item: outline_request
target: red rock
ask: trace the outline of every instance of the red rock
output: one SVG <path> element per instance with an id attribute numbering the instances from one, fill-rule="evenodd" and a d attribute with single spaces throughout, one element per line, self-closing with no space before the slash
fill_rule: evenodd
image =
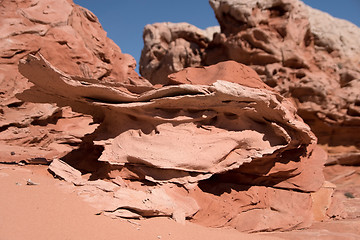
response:
<path id="1" fill-rule="evenodd" d="M 99 124 L 91 124 L 94 120 L 89 116 L 72 112 L 69 108 L 59 108 L 49 104 L 35 104 L 25 103 L 17 107 L 4 107 L 1 121 L 0 122 L 1 129 L 0 134 L 0 162 L 11 163 L 17 163 L 22 161 L 37 164 L 37 163 L 46 164 L 50 162 L 55 158 L 60 158 L 81 144 L 81 139 L 85 134 L 93 132 Z"/>
<path id="2" fill-rule="evenodd" d="M 311 194 L 313 204 L 312 205 L 313 212 L 315 221 L 323 221 L 328 219 L 327 211 L 329 210 L 330 206 L 332 203 L 332 199 L 334 192 L 337 186 L 329 182 L 325 181 L 324 184 L 320 190 L 316 192 Z"/>
<path id="3" fill-rule="evenodd" d="M 260 186 L 254 186 L 250 187 L 233 184 L 219 184 L 215 183 L 203 188 L 199 192 L 195 191 L 195 198 L 200 204 L 200 210 L 194 217 L 193 221 L 207 226 L 216 227 L 230 226 L 244 232 L 255 232 L 280 230 L 281 231 L 309 227 L 312 222 L 312 214 L 311 209 L 312 203 L 310 195 L 306 193 L 296 192 L 268 187 Z"/>
<path id="4" fill-rule="evenodd" d="M 211 59 L 212 44 L 224 42 L 230 45 L 231 36 L 218 34 L 212 40 L 213 28 L 203 31 L 186 24 L 147 25 L 150 34 L 154 30 L 156 36 L 154 41 L 145 33 L 145 40 L 153 43 L 157 49 L 150 48 L 141 71 L 150 75 L 152 83 L 165 85 L 174 82 L 178 85 L 154 87 L 134 72 L 135 64 L 133 57 L 125 54 L 108 38 L 93 13 L 68 1 L 9 1 L 1 2 L 7 7 L 1 10 L 2 36 L 0 51 L 0 75 L 5 77 L 2 82 L 0 132 L 1 161 L 8 162 L 22 161 L 50 163 L 49 170 L 55 175 L 74 184 L 78 193 L 106 215 L 129 218 L 168 216 L 182 223 L 187 219 L 208 226 L 230 226 L 242 231 L 252 232 L 296 229 L 311 226 L 315 206 L 328 207 L 329 199 L 313 201 L 312 196 L 320 194 L 324 179 L 322 171 L 326 154 L 316 147 L 317 139 L 298 115 L 292 102 L 261 82 L 254 70 L 233 61 L 220 63 L 211 67 L 186 69 L 167 78 L 168 73 L 186 66 L 200 66 Z M 255 63 L 270 62 L 284 57 L 283 68 L 306 67 L 308 63 L 287 49 L 281 54 L 275 50 L 270 53 L 251 51 L 245 48 L 228 54 L 244 51 L 244 58 L 248 57 L 255 70 L 260 72 Z M 263 32 L 255 30 L 243 36 L 258 47 L 268 50 L 266 44 L 261 43 L 266 37 Z M 343 86 L 350 86 L 357 73 L 344 71 L 341 76 Z M 31 85 L 16 71 L 20 58 L 19 71 L 30 80 Z M 301 86 L 294 92 L 300 95 L 308 89 Z M 354 104 L 348 113 L 356 116 L 357 108 Z M 347 211 L 356 204 L 352 201 L 346 201 Z M 158 74 L 150 72 L 155 65 L 161 69 Z M 358 213 L 356 209 L 346 213 L 355 218 Z M 153 56 L 163 57 L 164 62 L 154 61 Z M 277 62 L 267 69 L 277 70 L 279 66 Z M 342 94 L 346 94 L 352 87 L 344 87 Z M 326 214 L 337 212 L 330 206 Z M 297 32 L 289 29 L 292 36 L 296 37 Z M 163 65 L 167 61 L 171 62 L 170 67 Z"/>
<path id="5" fill-rule="evenodd" d="M 129 55 L 121 53 L 120 48 L 107 37 L 96 16 L 88 10 L 76 5 L 71 0 L 47 0 L 37 1 L 33 0 L 21 1 L 5 0 L 1 2 L 0 15 L 1 32 L 0 37 L 0 130 L 1 162 L 17 162 L 21 161 L 46 163 L 53 159 L 62 157 L 70 151 L 78 147 L 81 137 L 95 130 L 96 125 L 90 125 L 94 120 L 89 116 L 74 114 L 70 117 L 63 115 L 70 110 L 50 105 L 31 104 L 22 102 L 15 98 L 16 94 L 30 87 L 29 83 L 18 71 L 17 66 L 20 59 L 31 52 L 39 52 L 58 66 L 64 72 L 88 78 L 94 78 L 110 84 L 118 84 L 123 85 L 136 86 L 138 91 L 151 88 L 151 84 L 146 80 L 138 76 L 135 70 L 135 60 Z"/>
<path id="6" fill-rule="evenodd" d="M 169 81 L 168 84 L 186 84 L 205 85 L 209 85 L 216 82 L 218 80 L 222 80 L 230 82 L 238 83 L 245 86 L 250 87 L 270 90 L 272 89 L 263 83 L 255 71 L 245 66 L 234 61 L 227 61 L 225 62 L 221 62 L 212 66 L 195 68 L 186 68 L 183 70 L 176 73 L 170 74 L 168 77 Z"/>
<path id="7" fill-rule="evenodd" d="M 146 25 L 143 32 L 144 46 L 141 56 L 139 69 L 142 76 L 144 77 L 154 84 L 166 84 L 168 74 L 181 70 L 185 67 L 192 67 L 201 66 L 201 60 L 203 52 L 201 49 L 208 45 L 212 39 L 213 33 L 219 31 L 219 27 L 211 27 L 205 30 L 202 30 L 188 23 L 180 23 L 176 24 L 167 22 L 168 23 Z M 153 71 L 158 68 L 160 71 Z"/>
<path id="8" fill-rule="evenodd" d="M 91 115 L 96 119 L 103 119 L 95 132 L 87 136 L 87 140 L 100 150 L 93 160 L 97 165 L 91 166 L 92 161 L 84 161 L 80 171 L 91 173 L 90 180 L 117 178 L 122 177 L 126 184 L 116 185 L 109 180 L 110 187 L 101 182 L 101 188 L 90 182 L 82 181 L 79 187 L 92 195 L 90 199 L 100 209 L 111 215 L 127 217 L 150 216 L 172 216 L 181 222 L 186 218 L 210 226 L 231 226 L 243 231 L 255 232 L 279 229 L 284 230 L 310 226 L 312 220 L 311 193 L 319 190 L 323 183 L 322 169 L 326 154 L 315 148 L 316 138 L 305 123 L 296 114 L 296 109 L 289 100 L 264 85 L 253 72 L 243 65 L 233 62 L 225 63 L 205 69 L 210 72 L 214 69 L 242 69 L 242 77 L 238 77 L 237 83 L 219 80 L 209 85 L 196 85 L 184 84 L 162 87 L 139 94 L 131 93 L 121 87 L 105 84 L 98 80 L 70 76 L 55 68 L 39 54 L 35 56 L 31 55 L 19 63 L 19 71 L 34 84 L 32 88 L 17 96 L 22 99 L 54 102 L 59 105 L 70 105 L 74 110 Z M 213 215 L 217 221 L 210 225 L 205 218 L 215 209 L 221 209 L 225 209 Z M 249 219 L 250 215 L 254 218 L 246 225 L 242 224 L 244 219 Z M 187 74 L 191 75 L 200 69 L 188 69 Z M 114 192 L 115 196 L 109 195 L 109 189 Z M 223 70 L 224 76 L 218 75 L 219 79 L 227 76 Z M 241 198 L 240 202 L 230 200 Z"/>
<path id="9" fill-rule="evenodd" d="M 81 172 L 73 168 L 66 163 L 61 160 L 57 159 L 54 159 L 49 166 L 49 171 L 53 173 L 55 176 L 60 178 L 66 181 L 71 182 L 75 184 L 80 181 L 81 181 Z"/>
<path id="10" fill-rule="evenodd" d="M 360 216 L 360 173 L 360 168 L 352 166 L 330 165 L 332 166 L 327 166 L 324 170 L 326 180 L 336 185 L 336 191 L 333 196 L 332 202 L 327 212 L 327 215 L 332 218 L 339 219 L 358 219 Z"/>
<path id="11" fill-rule="evenodd" d="M 181 70 L 188 67 L 199 67 L 206 66 L 229 60 L 237 61 L 253 68 L 264 82 L 277 90 L 284 96 L 295 98 L 298 113 L 311 128 L 319 140 L 320 144 L 327 145 L 331 159 L 348 164 L 358 164 L 359 159 L 360 134 L 354 134 L 360 131 L 359 85 L 360 73 L 360 47 L 359 43 L 360 29 L 356 26 L 344 20 L 334 18 L 327 14 L 309 7 L 299 0 L 285 0 L 281 1 L 271 0 L 251 0 L 247 1 L 235 0 L 210 0 L 210 4 L 221 27 L 221 32 L 215 32 L 213 38 L 202 45 L 194 45 L 198 55 L 189 54 L 181 57 L 171 46 L 176 43 L 177 49 L 181 49 L 194 43 L 194 39 L 174 37 L 166 41 L 161 38 L 166 32 L 170 32 L 181 27 L 181 25 L 162 23 L 146 26 L 144 33 L 144 47 L 140 64 L 140 69 L 146 69 L 146 75 L 152 81 L 167 83 L 167 75 Z M 333 155 L 331 148 L 341 146 L 354 146 L 357 150 L 349 152 L 339 152 Z M 156 45 L 150 45 L 155 42 L 162 46 L 161 55 L 150 54 L 156 52 Z M 186 28 L 196 33 L 201 31 L 194 26 Z M 188 64 L 195 60 L 196 64 Z M 194 78 L 189 78 L 194 83 Z M 156 34 L 153 33 L 156 26 Z"/>

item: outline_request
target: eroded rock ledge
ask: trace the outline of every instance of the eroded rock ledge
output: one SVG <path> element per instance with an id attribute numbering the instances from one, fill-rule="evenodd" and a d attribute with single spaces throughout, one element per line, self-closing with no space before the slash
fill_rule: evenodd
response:
<path id="1" fill-rule="evenodd" d="M 104 83 L 99 80 L 71 76 L 56 69 L 40 55 L 30 55 L 19 63 L 19 71 L 35 85 L 18 96 L 22 100 L 55 103 L 59 106 L 70 106 L 74 111 L 91 115 L 100 124 L 96 130 L 84 138 L 80 147 L 61 159 L 54 159 L 49 169 L 56 175 L 75 184 L 80 190 L 88 193 L 87 198 L 106 214 L 129 218 L 157 216 L 170 216 L 179 221 L 189 220 L 209 226 L 232 226 L 241 231 L 255 232 L 260 231 L 283 230 L 307 227 L 312 223 L 312 195 L 324 184 L 322 169 L 326 154 L 316 147 L 316 138 L 309 128 L 296 114 L 296 109 L 290 101 L 268 87 L 246 67 L 241 65 L 244 74 L 233 83 L 219 80 L 203 85 L 182 84 L 154 89 L 138 94 L 114 83 Z"/>
<path id="2" fill-rule="evenodd" d="M 30 53 L 40 53 L 65 73 L 85 77 L 97 79 L 103 82 L 116 82 L 130 86 L 136 86 L 137 92 L 152 86 L 135 72 L 136 63 L 133 57 L 127 54 L 123 54 L 118 46 L 109 38 L 96 17 L 92 12 L 75 4 L 70 0 L 1 0 L 0 5 L 0 24 L 1 28 L 0 37 L 0 162 L 5 163 L 22 161 L 36 163 L 40 162 L 44 163 L 49 162 L 55 157 L 60 158 L 74 149 L 78 148 L 82 138 L 85 134 L 93 132 L 96 127 L 92 122 L 91 116 L 71 112 L 69 108 L 61 109 L 51 104 L 35 104 L 21 101 L 15 97 L 16 94 L 30 87 L 29 83 L 18 71 L 18 64 L 19 60 Z"/>
<path id="3" fill-rule="evenodd" d="M 311 128 L 318 138 L 320 143 L 326 147 L 331 156 L 331 162 L 352 165 L 360 165 L 360 135 L 355 133 L 360 132 L 360 47 L 359 43 L 360 29 L 352 23 L 332 17 L 326 13 L 311 8 L 298 0 L 209 0 L 221 28 L 221 32 L 215 32 L 212 40 L 202 45 L 191 39 L 178 36 L 170 40 L 160 37 L 176 28 L 178 32 L 183 25 L 166 23 L 146 26 L 144 30 L 144 47 L 140 63 L 140 69 L 146 69 L 143 73 L 150 81 L 168 83 L 167 75 L 188 67 L 208 66 L 222 61 L 233 60 L 247 65 L 254 69 L 265 83 L 279 91 L 283 96 L 295 98 L 298 113 Z M 185 49 L 180 55 L 178 49 Z M 186 29 L 197 29 L 193 26 Z M 192 31 L 199 34 L 199 30 Z M 157 30 L 155 35 L 153 28 Z"/>

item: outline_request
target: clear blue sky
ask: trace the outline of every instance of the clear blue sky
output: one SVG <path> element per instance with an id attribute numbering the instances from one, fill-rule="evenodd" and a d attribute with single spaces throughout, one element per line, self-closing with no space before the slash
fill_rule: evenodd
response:
<path id="1" fill-rule="evenodd" d="M 138 64 L 143 45 L 142 38 L 142 33 L 143 27 L 147 24 L 158 22 L 187 22 L 203 29 L 210 26 L 219 25 L 207 0 L 119 0 L 108 0 L 104 1 L 94 0 L 74 0 L 75 3 L 84 7 L 92 11 L 98 18 L 108 35 L 121 49 L 123 53 L 129 53 L 135 58 Z M 314 8 L 327 12 L 336 17 L 346 19 L 360 27 L 360 0 L 304 0 L 302 1 Z"/>

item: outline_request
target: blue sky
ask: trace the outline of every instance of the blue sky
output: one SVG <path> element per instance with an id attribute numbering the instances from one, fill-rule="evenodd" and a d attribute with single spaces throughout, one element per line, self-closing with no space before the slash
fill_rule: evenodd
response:
<path id="1" fill-rule="evenodd" d="M 92 11 L 98 18 L 108 35 L 121 49 L 123 53 L 130 53 L 138 63 L 143 45 L 142 38 L 142 30 L 145 25 L 157 22 L 187 22 L 203 29 L 210 26 L 219 25 L 207 0 L 151 0 L 108 0 L 104 1 L 94 0 L 74 0 L 75 3 L 84 7 Z M 336 17 L 346 19 L 360 27 L 360 0 L 304 0 L 302 1 L 314 8 L 327 12 Z"/>

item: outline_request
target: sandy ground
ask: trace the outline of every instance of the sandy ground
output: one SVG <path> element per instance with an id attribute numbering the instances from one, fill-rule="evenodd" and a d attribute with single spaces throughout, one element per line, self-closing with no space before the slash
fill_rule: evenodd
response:
<path id="1" fill-rule="evenodd" d="M 355 240 L 360 238 L 360 220 L 337 221 L 322 223 L 316 223 L 309 229 L 305 230 L 280 233 L 246 234 L 233 229 L 217 229 L 204 227 L 188 222 L 184 225 L 167 218 L 155 218 L 143 220 L 136 220 L 114 219 L 101 215 L 96 215 L 97 211 L 86 202 L 75 191 L 69 183 L 56 179 L 47 171 L 47 166 L 24 166 L 0 164 L 0 240 L 58 240 L 71 240 L 84 239 L 91 240 L 148 239 L 177 240 L 190 239 L 194 240 L 231 239 L 251 240 L 300 239 L 312 240 L 322 239 L 326 240 L 335 239 Z M 37 185 L 26 185 L 29 180 Z"/>
<path id="2" fill-rule="evenodd" d="M 179 224 L 168 218 L 155 218 L 139 221 L 134 220 L 114 219 L 101 215 L 96 215 L 96 210 L 78 196 L 68 183 L 55 179 L 47 171 L 47 166 L 28 166 L 0 165 L 0 240 L 40 240 L 45 239 L 58 240 L 94 239 L 98 240 L 127 239 L 165 239 L 204 239 L 208 240 L 213 239 L 263 239 L 268 240 L 281 238 L 241 233 L 233 229 L 215 229 L 203 227 L 192 223 Z M 27 185 L 28 178 L 38 185 Z"/>

